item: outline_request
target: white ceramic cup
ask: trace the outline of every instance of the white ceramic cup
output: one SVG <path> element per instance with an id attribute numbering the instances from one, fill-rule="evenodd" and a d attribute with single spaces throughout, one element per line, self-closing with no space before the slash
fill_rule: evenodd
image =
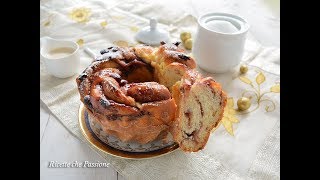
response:
<path id="1" fill-rule="evenodd" d="M 230 70 L 239 64 L 243 56 L 244 46 L 246 38 L 246 34 L 249 28 L 249 24 L 242 18 L 238 16 L 232 14 L 224 13 L 210 13 L 203 15 L 198 18 L 198 27 L 195 39 L 194 38 L 193 50 L 192 52 L 200 68 L 212 73 L 222 73 L 226 72 Z M 237 29 L 236 31 L 228 32 L 219 31 L 209 26 L 214 22 L 218 22 L 217 21 L 230 24 L 233 28 Z"/>
<path id="2" fill-rule="evenodd" d="M 52 75 L 59 78 L 65 78 L 70 77 L 77 73 L 80 67 L 79 47 L 78 44 L 72 41 L 59 40 L 48 37 L 44 37 L 40 38 L 41 48 L 40 53 L 45 64 L 46 68 L 47 71 Z M 65 56 L 58 58 L 54 58 L 56 57 L 49 56 L 50 52 L 51 51 L 58 48 L 71 48 L 73 51 L 69 54 Z"/>

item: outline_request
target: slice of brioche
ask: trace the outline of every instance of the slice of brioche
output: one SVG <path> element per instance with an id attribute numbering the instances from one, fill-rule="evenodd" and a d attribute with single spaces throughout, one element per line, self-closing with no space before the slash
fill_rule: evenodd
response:
<path id="1" fill-rule="evenodd" d="M 189 152 L 195 152 L 203 149 L 207 142 L 212 129 L 218 125 L 222 118 L 227 98 L 220 85 L 211 78 L 201 78 L 197 72 L 193 71 L 188 71 L 181 80 L 174 85 L 172 89 L 172 93 L 177 105 L 176 120 L 171 128 L 171 132 L 175 141 L 179 143 L 181 150 Z"/>

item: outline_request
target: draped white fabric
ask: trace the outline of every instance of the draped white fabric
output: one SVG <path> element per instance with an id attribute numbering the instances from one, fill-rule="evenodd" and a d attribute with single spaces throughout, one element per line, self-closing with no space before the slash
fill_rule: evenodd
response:
<path id="1" fill-rule="evenodd" d="M 129 160 L 117 158 L 104 153 L 87 144 L 95 151 L 103 157 L 120 173 L 125 177 L 131 179 L 280 179 L 280 94 L 271 88 L 280 83 L 280 49 L 276 47 L 279 43 L 279 26 L 280 22 L 277 13 L 273 14 L 261 15 L 264 11 L 269 13 L 268 6 L 262 6 L 260 1 L 255 2 L 243 1 L 215 1 L 199 2 L 191 0 L 182 2 L 178 1 L 144 1 L 140 0 L 134 1 L 96 0 L 92 1 L 76 0 L 42 0 L 40 4 L 41 17 L 40 22 L 40 37 L 45 36 L 61 39 L 77 41 L 84 46 L 92 48 L 96 53 L 114 43 L 136 44 L 133 38 L 138 29 L 148 25 L 148 18 L 153 17 L 157 18 L 161 26 L 169 31 L 171 40 L 179 40 L 179 33 L 184 30 L 190 31 L 194 36 L 197 26 L 197 17 L 202 14 L 211 11 L 229 12 L 241 15 L 253 23 L 257 20 L 264 22 L 257 25 L 252 25 L 245 48 L 243 60 L 248 66 L 249 70 L 245 76 L 251 83 L 239 79 L 238 68 L 231 72 L 223 74 L 209 74 L 199 69 L 203 74 L 214 77 L 220 83 L 230 98 L 234 99 L 234 107 L 236 107 L 236 100 L 246 91 L 256 91 L 250 96 L 258 96 L 260 100 L 255 97 L 252 98 L 252 112 L 242 115 L 238 114 L 234 115 L 240 122 L 232 124 L 234 136 L 229 135 L 223 124 L 215 131 L 211 135 L 205 149 L 196 153 L 185 153 L 179 150 L 167 155 L 152 159 L 144 160 Z M 40 73 L 41 77 L 40 91 L 41 99 L 69 131 L 82 141 L 86 142 L 80 131 L 78 124 L 78 111 L 80 102 L 75 80 L 76 76 L 65 79 L 58 79 L 48 74 L 41 59 Z M 91 62 L 91 58 L 81 50 L 81 67 L 80 72 Z M 271 40 L 260 44 L 259 36 L 268 36 Z M 269 28 L 269 33 L 262 34 L 256 33 L 262 28 Z M 265 80 L 261 83 L 256 77 L 262 74 Z M 256 11 L 260 12 L 256 17 L 252 18 Z M 269 6 L 275 6 L 271 2 Z"/>

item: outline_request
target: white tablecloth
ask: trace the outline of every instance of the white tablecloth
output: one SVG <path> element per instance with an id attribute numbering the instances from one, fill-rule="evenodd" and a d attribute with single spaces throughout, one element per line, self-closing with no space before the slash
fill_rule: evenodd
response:
<path id="1" fill-rule="evenodd" d="M 70 1 L 66 0 L 56 1 L 45 0 L 40 3 L 41 17 L 40 22 L 41 30 L 40 36 L 49 36 L 56 38 L 76 41 L 83 46 L 88 46 L 96 52 L 110 45 L 132 45 L 136 44 L 133 38 L 134 34 L 141 28 L 148 25 L 148 18 L 153 17 L 157 18 L 161 26 L 169 31 L 172 42 L 179 39 L 179 33 L 184 30 L 192 32 L 193 36 L 196 30 L 196 18 L 200 15 L 210 11 L 231 12 L 242 16 L 248 20 L 251 26 L 246 45 L 243 63 L 248 64 L 249 70 L 245 77 L 240 76 L 237 69 L 229 73 L 215 75 L 200 71 L 209 76 L 213 76 L 221 84 L 230 97 L 227 117 L 229 121 L 225 120 L 217 130 L 213 132 L 205 149 L 197 153 L 186 153 L 178 151 L 162 157 L 148 160 L 129 160 L 116 158 L 92 148 L 105 158 L 122 175 L 130 179 L 259 179 L 280 179 L 280 100 L 279 96 L 280 66 L 279 29 L 280 23 L 276 7 L 272 2 L 262 7 L 260 1 L 253 2 L 247 1 L 215 1 L 199 2 L 190 0 L 183 3 L 174 1 L 112 1 L 88 1 L 76 0 Z M 80 139 L 85 141 L 78 127 L 78 109 L 80 103 L 75 81 L 76 76 L 65 79 L 58 79 L 48 74 L 41 60 L 40 72 L 41 76 L 41 86 L 40 91 L 41 99 L 66 127 L 71 132 Z M 251 112 L 245 115 L 233 114 L 236 104 L 236 100 L 246 91 L 256 91 L 245 95 L 252 98 Z M 81 71 L 90 63 L 91 59 L 81 51 Z M 270 4 L 274 11 L 268 10 Z M 265 35 L 269 38 L 260 38 Z M 235 101 L 233 107 L 231 100 Z"/>

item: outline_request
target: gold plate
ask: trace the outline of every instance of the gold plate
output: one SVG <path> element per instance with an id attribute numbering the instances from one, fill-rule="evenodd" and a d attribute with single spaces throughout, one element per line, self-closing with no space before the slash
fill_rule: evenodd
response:
<path id="1" fill-rule="evenodd" d="M 89 142 L 92 145 L 99 150 L 111 155 L 122 158 L 131 159 L 143 159 L 157 157 L 170 153 L 179 148 L 179 145 L 175 143 L 175 144 L 172 145 L 158 150 L 147 152 L 128 152 L 116 149 L 104 143 L 95 136 L 91 129 L 88 129 L 91 127 L 88 127 L 85 121 L 85 113 L 86 109 L 83 104 L 82 102 L 79 109 L 79 123 L 81 131 L 84 136 Z"/>

